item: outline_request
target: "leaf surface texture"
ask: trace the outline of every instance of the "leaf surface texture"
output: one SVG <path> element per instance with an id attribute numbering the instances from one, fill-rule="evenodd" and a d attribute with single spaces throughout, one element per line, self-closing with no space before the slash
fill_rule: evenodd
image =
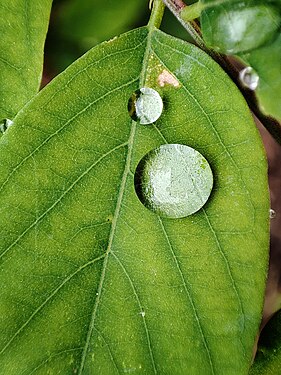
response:
<path id="1" fill-rule="evenodd" d="M 217 64 L 196 47 L 171 37 L 159 31 L 140 28 L 94 48 L 48 85 L 15 119 L 15 123 L 0 140 L 1 172 L 0 176 L 1 208 L 0 220 L 1 236 L 1 306 L 0 365 L 3 373 L 11 375 L 80 374 L 154 374 L 231 375 L 246 374 L 250 365 L 253 345 L 260 321 L 268 255 L 268 201 L 266 161 L 259 136 L 246 105 L 235 86 Z M 184 219 L 162 219 L 141 204 L 134 189 L 134 172 L 139 162 L 147 152 L 166 143 L 185 144 L 201 152 L 211 165 L 215 183 L 211 197 L 202 210 Z M 132 92 L 143 86 L 154 88 L 163 98 L 164 110 L 156 124 L 144 126 L 132 121 L 128 114 L 127 105 Z"/>

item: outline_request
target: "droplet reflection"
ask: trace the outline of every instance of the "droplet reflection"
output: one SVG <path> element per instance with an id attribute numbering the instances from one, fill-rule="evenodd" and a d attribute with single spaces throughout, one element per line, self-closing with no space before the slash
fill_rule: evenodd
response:
<path id="1" fill-rule="evenodd" d="M 135 186 L 136 192 L 141 202 L 148 208 L 161 216 L 171 218 L 182 218 L 192 214 L 199 210 L 207 201 L 210 195 L 213 184 L 213 177 L 211 169 L 207 161 L 199 152 L 192 148 L 181 144 L 167 144 L 155 149 L 146 154 L 140 162 L 137 167 L 135 175 Z"/>
<path id="2" fill-rule="evenodd" d="M 275 210 L 271 209 L 269 211 L 269 215 L 270 219 L 272 219 L 276 218 L 276 214 Z"/>
<path id="3" fill-rule="evenodd" d="M 134 121 L 139 121 L 140 124 L 150 124 L 156 121 L 161 115 L 163 108 L 163 102 L 161 97 L 158 92 L 150 88 L 145 87 L 138 90 L 134 92 L 129 100 L 128 104 L 128 108 L 129 114 Z"/>
<path id="4" fill-rule="evenodd" d="M 5 119 L 1 121 L 0 122 L 0 132 L 4 133 L 9 127 L 13 125 L 13 121 L 9 119 Z"/>
<path id="5" fill-rule="evenodd" d="M 251 68 L 250 66 L 245 68 L 239 72 L 239 78 L 243 85 L 251 90 L 255 90 L 258 86 L 259 81 L 259 77 L 252 67 Z"/>

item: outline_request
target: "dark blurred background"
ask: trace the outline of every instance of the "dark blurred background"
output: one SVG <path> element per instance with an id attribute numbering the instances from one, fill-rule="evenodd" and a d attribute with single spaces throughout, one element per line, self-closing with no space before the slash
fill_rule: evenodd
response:
<path id="1" fill-rule="evenodd" d="M 54 0 L 51 16 L 49 30 L 46 42 L 43 86 L 47 83 L 54 77 L 91 48 L 98 44 L 115 36 L 130 30 L 147 24 L 150 12 L 148 0 Z M 170 34 L 186 40 L 190 40 L 189 35 L 187 33 L 170 12 L 166 9 L 161 29 Z M 193 3 L 191 1 L 185 3 Z"/>

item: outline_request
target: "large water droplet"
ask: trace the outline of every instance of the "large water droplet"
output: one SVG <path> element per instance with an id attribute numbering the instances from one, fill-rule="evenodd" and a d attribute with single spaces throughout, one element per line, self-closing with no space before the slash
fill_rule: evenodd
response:
<path id="1" fill-rule="evenodd" d="M 9 119 L 5 119 L 1 121 L 0 122 L 0 131 L 3 133 L 11 126 L 13 125 L 13 121 Z"/>
<path id="2" fill-rule="evenodd" d="M 133 120 L 137 121 L 141 124 L 150 124 L 156 121 L 161 115 L 163 108 L 163 102 L 161 97 L 158 92 L 150 88 L 144 87 L 134 92 L 129 100 L 128 105 L 128 110 L 130 115 Z"/>
<path id="3" fill-rule="evenodd" d="M 163 217 L 176 218 L 182 218 L 192 214 L 199 210 L 207 201 L 210 195 L 213 184 L 213 177 L 211 169 L 207 161 L 199 152 L 192 148 L 181 144 L 165 144 L 151 151 L 143 157 L 137 167 L 135 175 L 135 186 L 136 192 L 141 202 L 148 208 Z"/>
<path id="4" fill-rule="evenodd" d="M 251 90 L 255 90 L 258 86 L 259 81 L 259 77 L 252 67 L 247 67 L 245 68 L 239 72 L 239 78 L 243 85 Z"/>

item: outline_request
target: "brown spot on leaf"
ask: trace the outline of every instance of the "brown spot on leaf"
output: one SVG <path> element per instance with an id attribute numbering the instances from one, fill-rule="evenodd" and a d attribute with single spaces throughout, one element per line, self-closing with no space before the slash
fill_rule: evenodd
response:
<path id="1" fill-rule="evenodd" d="M 175 77 L 174 75 L 173 75 L 165 69 L 159 74 L 158 79 L 158 85 L 159 83 L 160 87 L 164 87 L 166 84 L 171 85 L 175 87 L 179 87 L 180 85 L 178 81 Z"/>

